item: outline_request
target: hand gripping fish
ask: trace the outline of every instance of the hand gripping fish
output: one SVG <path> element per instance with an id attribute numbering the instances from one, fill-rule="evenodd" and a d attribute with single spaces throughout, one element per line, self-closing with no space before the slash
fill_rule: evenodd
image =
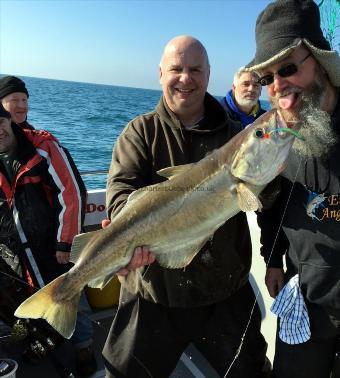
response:
<path id="1" fill-rule="evenodd" d="M 71 252 L 72 260 L 75 264 L 68 272 L 60 276 L 30 297 L 17 308 L 15 316 L 22 318 L 43 318 L 62 335 L 66 338 L 70 338 L 74 331 L 80 294 L 86 283 L 91 287 L 103 288 L 117 271 L 128 264 L 136 247 L 146 245 L 154 253 L 159 264 L 166 268 L 182 268 L 188 265 L 215 231 L 229 219 L 240 211 L 254 211 L 262 208 L 257 195 L 283 170 L 284 164 L 297 133 L 286 127 L 286 123 L 278 111 L 274 110 L 266 113 L 220 148 L 196 163 L 162 169 L 159 174 L 166 177 L 167 181 L 142 188 L 132 193 L 124 207 L 107 228 L 96 231 L 78 235 L 74 239 Z"/>

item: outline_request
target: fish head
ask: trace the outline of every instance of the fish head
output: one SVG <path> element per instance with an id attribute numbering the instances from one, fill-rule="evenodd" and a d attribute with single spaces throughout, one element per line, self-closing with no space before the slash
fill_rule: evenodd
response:
<path id="1" fill-rule="evenodd" d="M 281 113 L 277 109 L 273 109 L 260 117 L 236 136 L 235 146 L 233 146 L 234 152 L 230 164 L 230 168 L 232 175 L 244 181 L 254 185 L 266 185 L 276 177 L 284 168 L 285 162 L 288 156 L 296 134 L 288 127 Z"/>

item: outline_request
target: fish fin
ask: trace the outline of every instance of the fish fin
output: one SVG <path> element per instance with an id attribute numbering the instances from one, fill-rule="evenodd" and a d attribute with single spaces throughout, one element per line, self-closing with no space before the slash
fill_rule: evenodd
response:
<path id="1" fill-rule="evenodd" d="M 76 263 L 83 250 L 93 236 L 96 231 L 91 231 L 93 232 L 89 232 L 76 235 L 73 240 L 71 248 L 70 261 L 70 262 L 75 263 Z"/>
<path id="2" fill-rule="evenodd" d="M 157 174 L 168 179 L 170 179 L 180 174 L 188 171 L 191 170 L 195 163 L 189 163 L 191 164 L 180 165 L 172 167 L 163 168 L 163 169 L 157 171 Z M 128 197 L 127 202 L 128 203 L 139 198 L 147 192 L 150 191 L 158 191 L 154 188 L 160 185 L 158 182 L 157 184 L 151 185 L 144 187 L 132 192 Z"/>
<path id="3" fill-rule="evenodd" d="M 59 287 L 64 280 L 65 273 L 54 280 L 24 301 L 16 310 L 14 316 L 21 318 L 27 318 L 36 319 L 40 318 L 44 319 L 57 331 L 65 338 L 70 338 L 74 332 L 77 316 L 77 309 L 81 292 L 75 294 L 71 299 L 58 302 L 54 298 Z"/>
<path id="4" fill-rule="evenodd" d="M 130 194 L 127 199 L 127 203 L 129 203 L 134 200 L 135 200 L 143 195 L 145 192 L 144 188 L 141 189 L 143 190 L 139 189 L 130 193 Z"/>
<path id="5" fill-rule="evenodd" d="M 237 195 L 237 201 L 239 206 L 241 210 L 245 212 L 252 211 L 260 210 L 262 209 L 262 205 L 260 201 L 256 195 L 243 183 L 239 183 L 236 187 Z"/>
<path id="6" fill-rule="evenodd" d="M 176 249 L 171 251 L 171 253 L 162 253 L 158 254 L 157 252 L 155 253 L 157 257 L 156 258 L 158 264 L 165 268 L 175 269 L 176 268 L 183 268 L 190 264 L 193 259 L 203 246 L 209 238 L 205 238 L 205 239 L 198 242 L 187 245 L 181 248 Z"/>
<path id="7" fill-rule="evenodd" d="M 131 203 L 130 202 L 139 198 L 147 192 L 149 191 L 153 191 L 153 189 L 152 188 L 156 187 L 154 186 L 159 186 L 158 182 L 157 184 L 155 184 L 140 188 L 140 189 L 134 191 L 128 196 L 127 203 Z"/>
<path id="8" fill-rule="evenodd" d="M 114 275 L 112 273 L 106 276 L 101 276 L 94 279 L 89 282 L 88 283 L 87 285 L 92 288 L 97 288 L 102 289 L 107 285 Z"/>
<path id="9" fill-rule="evenodd" d="M 195 164 L 196 163 L 189 163 L 191 164 L 180 165 L 172 167 L 168 167 L 157 171 L 157 174 L 163 177 L 170 179 L 174 177 L 175 176 L 188 171 L 192 169 Z"/>

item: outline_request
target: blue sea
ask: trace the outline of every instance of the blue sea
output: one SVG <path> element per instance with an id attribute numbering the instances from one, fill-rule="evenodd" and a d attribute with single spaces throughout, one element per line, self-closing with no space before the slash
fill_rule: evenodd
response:
<path id="1" fill-rule="evenodd" d="M 129 121 L 138 115 L 152 110 L 158 102 L 162 91 L 154 90 L 65 81 L 27 77 L 21 77 L 25 82 L 29 92 L 29 111 L 28 120 L 35 128 L 48 130 L 58 138 L 62 145 L 68 148 L 78 168 L 81 173 L 87 189 L 96 189 L 105 188 L 107 174 L 86 174 L 86 172 L 101 171 L 108 171 L 110 163 L 113 145 L 124 127 Z"/>
<path id="2" fill-rule="evenodd" d="M 105 85 L 26 77 L 21 77 L 25 82 L 29 92 L 29 106 L 28 121 L 37 129 L 44 129 L 49 131 L 58 138 L 62 145 L 68 148 L 79 170 L 88 189 L 105 188 L 107 174 L 82 174 L 91 171 L 108 171 L 110 163 L 113 145 L 124 127 L 128 122 L 139 114 L 149 111 L 156 106 L 162 91 Z"/>

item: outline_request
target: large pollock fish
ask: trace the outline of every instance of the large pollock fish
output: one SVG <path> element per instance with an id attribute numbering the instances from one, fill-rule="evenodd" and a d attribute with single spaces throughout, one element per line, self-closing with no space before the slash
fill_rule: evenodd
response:
<path id="1" fill-rule="evenodd" d="M 281 172 L 294 140 L 294 132 L 287 128 L 279 111 L 273 110 L 266 113 L 224 145 L 197 163 L 167 168 L 159 171 L 160 175 L 167 177 L 167 181 L 140 189 L 132 193 L 124 207 L 107 228 L 96 231 L 78 235 L 74 238 L 71 255 L 75 265 L 66 273 L 60 276 L 33 295 L 20 305 L 14 315 L 23 318 L 43 318 L 62 335 L 66 338 L 70 338 L 74 331 L 78 304 L 81 291 L 86 284 L 92 287 L 103 288 L 117 271 L 128 264 L 136 247 L 146 245 L 154 253 L 159 264 L 166 268 L 181 268 L 187 266 L 214 232 L 230 218 L 240 211 L 253 211 L 262 208 L 258 196 L 265 186 Z"/>

